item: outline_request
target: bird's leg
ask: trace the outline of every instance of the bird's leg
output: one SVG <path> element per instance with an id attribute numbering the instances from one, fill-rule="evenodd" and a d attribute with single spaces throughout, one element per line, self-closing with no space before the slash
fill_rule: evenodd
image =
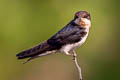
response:
<path id="1" fill-rule="evenodd" d="M 77 56 L 76 52 L 73 50 L 72 49 L 73 59 L 74 61 Z"/>
<path id="2" fill-rule="evenodd" d="M 73 55 L 73 59 L 77 69 L 79 74 L 79 80 L 82 80 L 82 76 L 81 69 L 77 61 L 77 55 L 75 51 L 73 49 L 72 51 Z"/>

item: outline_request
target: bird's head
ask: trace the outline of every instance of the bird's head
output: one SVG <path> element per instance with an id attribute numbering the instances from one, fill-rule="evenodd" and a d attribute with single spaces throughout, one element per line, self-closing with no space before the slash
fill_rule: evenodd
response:
<path id="1" fill-rule="evenodd" d="M 90 28 L 91 26 L 91 19 L 90 14 L 86 11 L 77 11 L 79 12 L 75 13 L 74 20 L 75 24 L 80 25 L 82 27 L 86 28 Z"/>

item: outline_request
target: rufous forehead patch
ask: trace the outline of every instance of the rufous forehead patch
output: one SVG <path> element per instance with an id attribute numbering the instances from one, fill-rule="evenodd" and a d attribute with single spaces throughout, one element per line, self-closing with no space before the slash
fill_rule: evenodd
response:
<path id="1" fill-rule="evenodd" d="M 82 16 L 83 17 L 87 15 L 86 13 L 83 13 Z"/>

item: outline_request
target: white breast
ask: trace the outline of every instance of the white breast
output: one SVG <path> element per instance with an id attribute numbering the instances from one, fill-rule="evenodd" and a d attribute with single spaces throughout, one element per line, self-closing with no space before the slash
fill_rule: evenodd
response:
<path id="1" fill-rule="evenodd" d="M 68 44 L 64 46 L 60 49 L 60 52 L 68 52 L 78 47 L 79 47 L 86 41 L 89 31 L 90 30 L 86 29 L 87 34 L 83 37 L 82 38 L 79 42 L 72 44 Z"/>

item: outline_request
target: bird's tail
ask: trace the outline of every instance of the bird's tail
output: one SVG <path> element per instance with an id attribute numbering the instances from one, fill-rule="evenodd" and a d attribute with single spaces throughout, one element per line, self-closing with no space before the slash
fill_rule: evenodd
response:
<path id="1" fill-rule="evenodd" d="M 43 56 L 53 52 L 55 49 L 55 48 L 51 46 L 46 42 L 46 41 L 34 47 L 27 50 L 21 52 L 16 55 L 18 59 L 30 58 L 27 60 L 27 62 L 30 61 L 30 60 L 35 58 L 39 56 Z"/>

